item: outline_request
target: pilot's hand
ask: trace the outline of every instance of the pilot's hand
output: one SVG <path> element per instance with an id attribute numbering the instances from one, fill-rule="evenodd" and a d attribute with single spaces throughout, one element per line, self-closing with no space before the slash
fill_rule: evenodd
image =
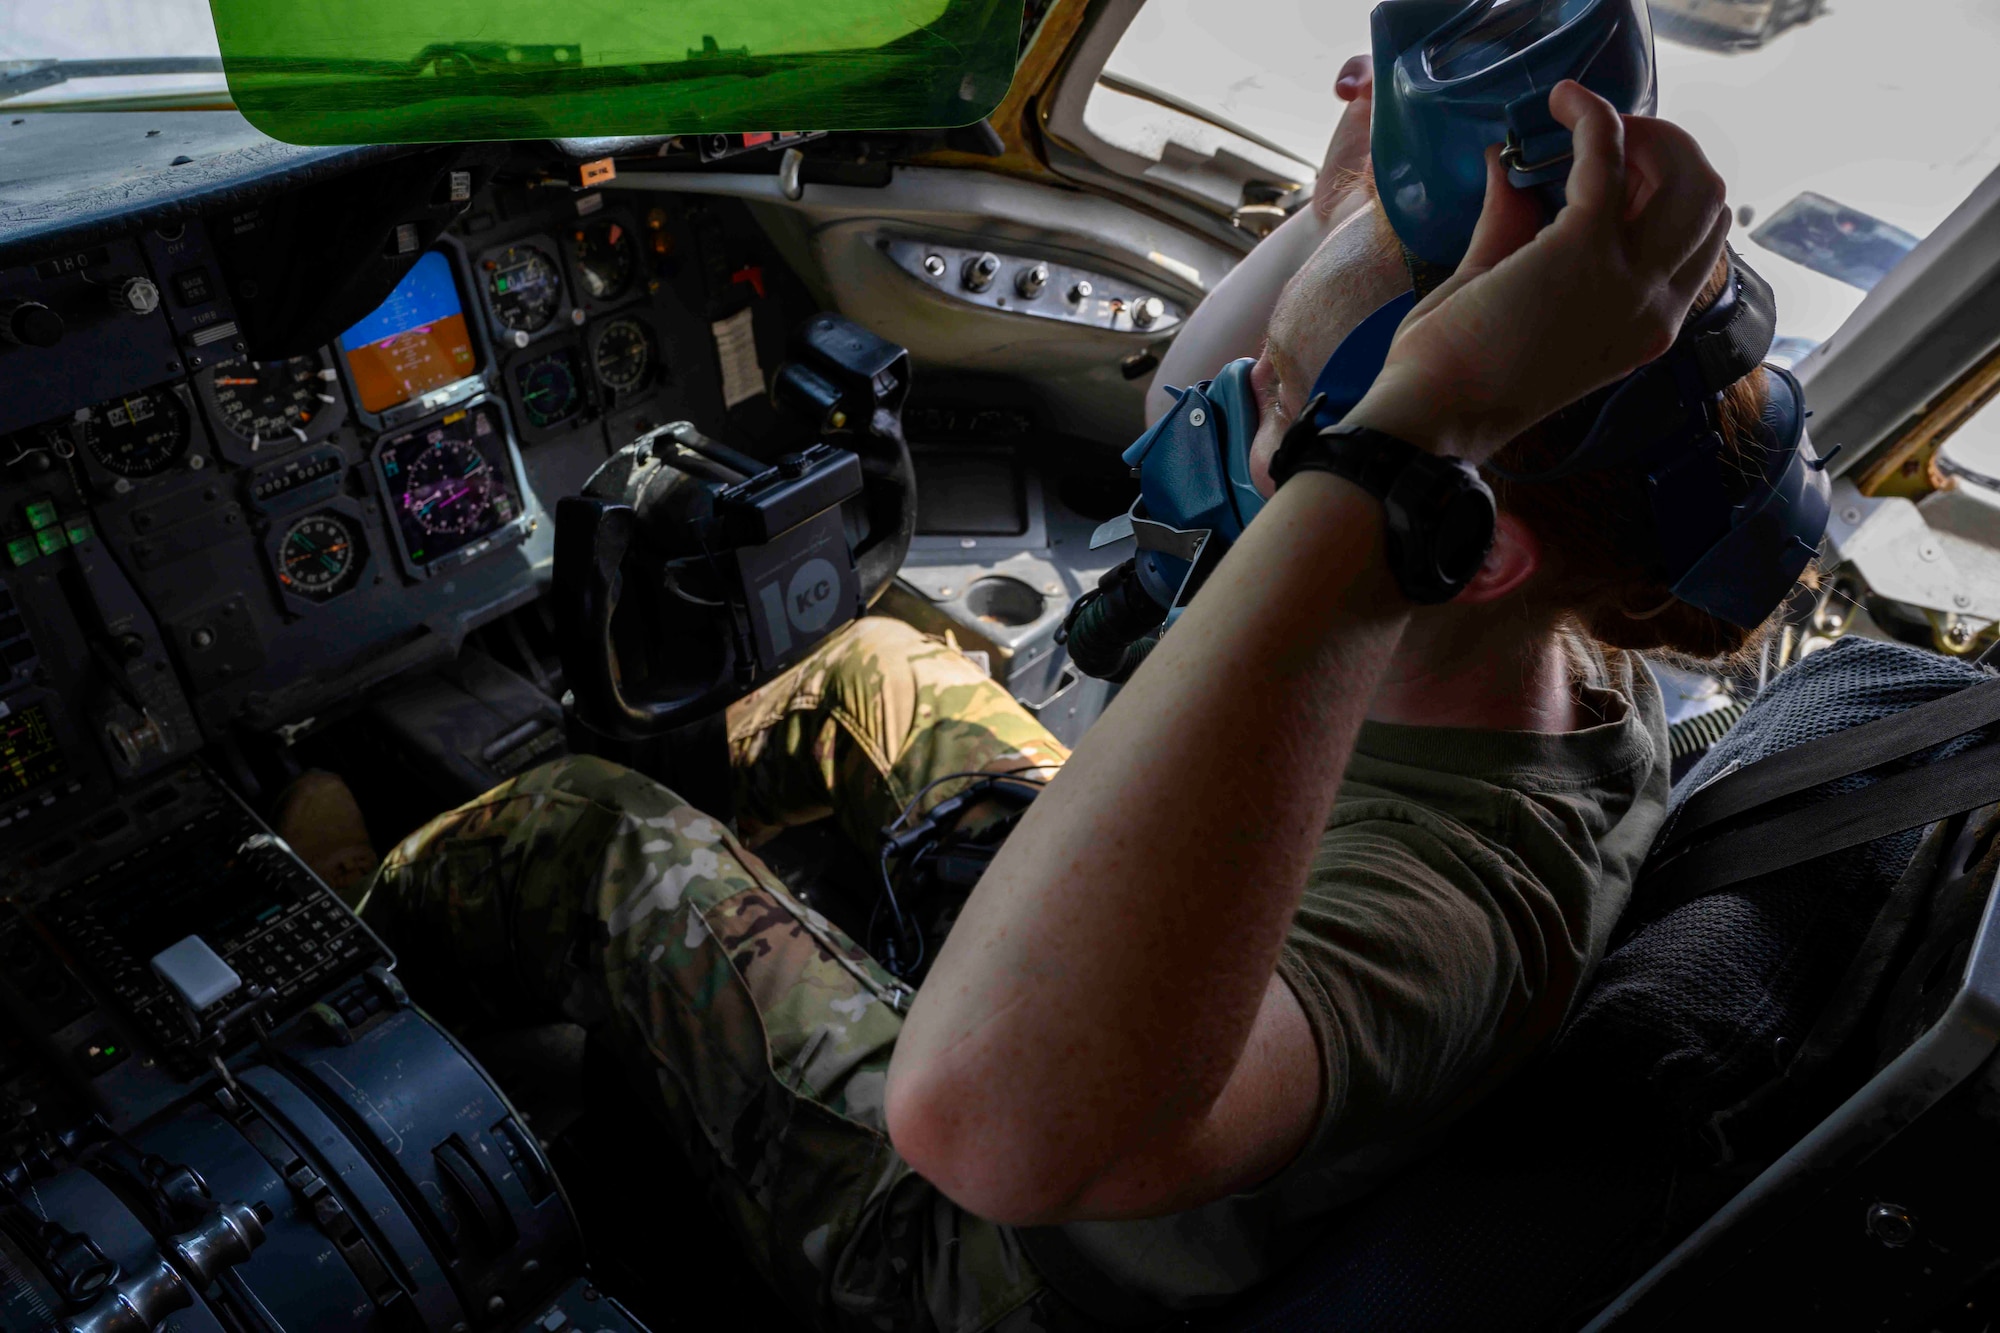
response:
<path id="1" fill-rule="evenodd" d="M 1485 205 L 1467 255 L 1453 276 L 1417 306 L 1399 329 L 1381 375 L 1348 419 L 1478 463 L 1541 419 L 1666 352 L 1719 257 L 1729 223 L 1724 184 L 1688 133 L 1661 119 L 1619 115 L 1605 100 L 1566 80 L 1549 96 L 1552 115 L 1572 130 L 1575 156 L 1566 187 L 1566 204 L 1545 228 L 1537 201 L 1509 185 L 1495 150 L 1489 157 Z"/>
<path id="2" fill-rule="evenodd" d="M 1334 131 L 1313 188 L 1312 206 L 1322 221 L 1331 221 L 1346 204 L 1348 212 L 1367 198 L 1362 184 L 1370 167 L 1370 143 L 1374 75 L 1371 55 L 1364 54 L 1350 57 L 1340 69 L 1335 86 L 1336 96 L 1348 105 Z"/>

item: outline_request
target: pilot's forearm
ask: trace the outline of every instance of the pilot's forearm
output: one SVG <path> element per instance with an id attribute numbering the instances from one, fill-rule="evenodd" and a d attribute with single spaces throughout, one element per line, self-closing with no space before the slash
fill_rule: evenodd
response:
<path id="1" fill-rule="evenodd" d="M 1221 367 L 1238 358 L 1258 356 L 1277 297 L 1285 285 L 1348 211 L 1338 211 L 1330 221 L 1309 205 L 1299 209 L 1253 249 L 1211 291 L 1183 325 L 1156 370 L 1147 393 L 1146 418 L 1149 425 L 1165 413 L 1174 402 L 1166 387 L 1186 387 L 1212 377 Z"/>
<path id="2" fill-rule="evenodd" d="M 1322 474 L 1304 474 L 1273 499 L 1001 850 L 958 921 L 912 1011 L 891 1070 L 890 1125 L 899 1149 L 957 1200 L 1003 1220 L 1050 1220 L 1155 1139 L 1206 1140 L 1202 1128 L 1236 1069 L 1270 988 L 1277 958 L 1362 718 L 1409 615 L 1385 560 L 1382 506 L 1355 486 Z M 1310 1124 L 1319 1086 L 1309 1034 L 1286 1054 L 1297 1062 L 1289 1151 Z"/>

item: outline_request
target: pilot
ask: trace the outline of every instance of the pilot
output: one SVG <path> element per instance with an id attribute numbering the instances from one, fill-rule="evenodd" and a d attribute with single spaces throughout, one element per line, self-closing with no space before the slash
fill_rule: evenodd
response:
<path id="1" fill-rule="evenodd" d="M 1347 106 L 1331 137 L 1310 198 L 1225 275 L 1192 314 L 1168 348 L 1151 381 L 1145 412 L 1150 423 L 1175 402 L 1166 386 L 1192 384 L 1237 357 L 1257 357 L 1263 346 L 1269 319 L 1280 292 L 1334 230 L 1373 203 L 1369 156 L 1374 82 L 1373 58 L 1365 53 L 1346 60 L 1337 75 L 1334 93 Z"/>
<path id="2" fill-rule="evenodd" d="M 1585 474 L 1545 487 L 1502 485 L 1490 543 L 1453 601 L 1417 606 L 1392 562 L 1386 503 L 1289 445 L 1316 367 L 1409 275 L 1384 214 L 1363 192 L 1278 298 L 1254 377 L 1262 408 L 1253 452 L 1266 506 L 1073 756 L 969 660 L 893 621 L 867 619 L 728 713 L 743 839 L 647 778 L 590 756 L 551 763 L 433 821 L 391 850 L 370 883 L 365 913 L 431 990 L 487 1021 L 584 1023 L 621 1057 L 775 1289 L 816 1325 L 847 1328 L 981 1330 L 1093 1326 L 1105 1315 L 1186 1308 L 1245 1288 L 1293 1256 L 1321 1219 L 1406 1160 L 1552 1035 L 1602 950 L 1666 808 L 1668 759 L 1662 703 L 1634 648 L 1713 656 L 1741 648 L 1750 632 L 1679 601 L 1625 547 L 1645 502 L 1630 474 Z M 1566 205 L 1552 223 L 1489 156 L 1484 211 L 1463 262 L 1402 324 L 1379 375 L 1340 427 L 1413 468 L 1530 467 L 1563 454 L 1581 427 L 1549 415 L 1658 356 L 1724 282 L 1722 184 L 1687 135 L 1562 82 L 1548 109 L 1575 137 Z M 759 832 L 832 814 L 861 847 L 941 774 L 1028 769 L 1053 775 L 978 884 L 916 995 L 778 881 L 747 846 Z M 1747 382 L 1725 395 L 1720 429 L 1741 450 L 1756 401 Z"/>

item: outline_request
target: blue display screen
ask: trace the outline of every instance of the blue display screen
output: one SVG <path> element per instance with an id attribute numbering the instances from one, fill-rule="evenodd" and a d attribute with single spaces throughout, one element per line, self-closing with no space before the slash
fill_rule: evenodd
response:
<path id="1" fill-rule="evenodd" d="M 339 339 L 344 352 L 379 342 L 463 313 L 448 259 L 443 253 L 432 251 L 421 257 L 377 310 L 348 329 Z"/>
<path id="2" fill-rule="evenodd" d="M 339 340 L 363 410 L 379 413 L 476 372 L 477 364 L 448 256 L 441 252 L 423 254 L 377 310 L 348 329 Z"/>

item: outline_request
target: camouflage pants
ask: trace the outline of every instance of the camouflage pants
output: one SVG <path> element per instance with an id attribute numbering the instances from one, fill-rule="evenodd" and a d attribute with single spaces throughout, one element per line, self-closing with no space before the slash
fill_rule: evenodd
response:
<path id="1" fill-rule="evenodd" d="M 693 1156 L 753 1258 L 787 1300 L 820 1327 L 961 1332 L 1071 1327 L 1079 1322 L 1028 1262 L 1013 1231 L 962 1212 L 898 1158 L 885 1134 L 884 1077 L 910 994 L 863 950 L 795 896 L 728 830 L 647 778 L 598 758 L 574 757 L 539 768 L 432 822 L 390 852 L 364 910 L 395 948 L 414 957 L 449 958 L 466 1000 L 486 1016 L 524 1022 L 563 1018 L 589 1026 L 657 1093 L 657 1110 Z M 731 709 L 729 727 L 739 811 L 761 829 L 833 815 L 863 846 L 932 780 L 949 773 L 1061 763 L 1067 754 L 1016 701 L 960 654 L 897 621 L 869 618 L 832 639 L 799 666 Z"/>

